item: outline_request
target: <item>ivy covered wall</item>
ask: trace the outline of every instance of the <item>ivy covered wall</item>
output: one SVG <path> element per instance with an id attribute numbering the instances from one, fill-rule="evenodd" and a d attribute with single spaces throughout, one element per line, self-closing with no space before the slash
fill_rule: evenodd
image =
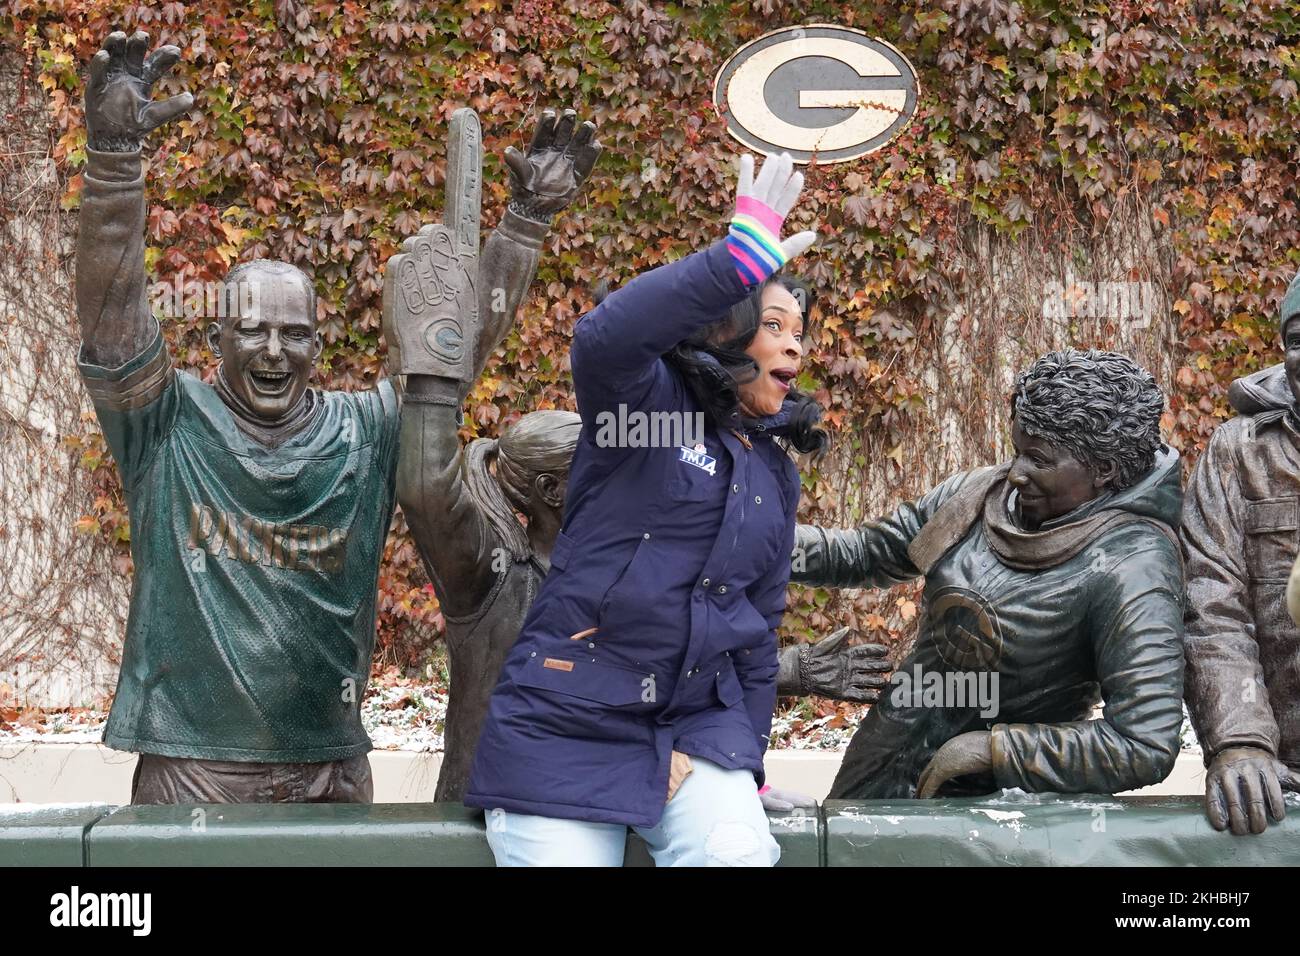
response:
<path id="1" fill-rule="evenodd" d="M 403 238 L 441 215 L 448 117 L 462 104 L 480 112 L 485 147 L 484 230 L 496 223 L 508 195 L 503 149 L 526 144 L 536 110 L 566 104 L 597 122 L 605 151 L 581 199 L 553 231 L 519 323 L 470 397 L 465 435 L 490 434 L 529 409 L 572 406 L 567 357 L 569 334 L 598 279 L 615 283 L 712 242 L 729 216 L 735 151 L 709 101 L 714 73 L 737 45 L 779 26 L 826 21 L 856 27 L 894 43 L 918 69 L 922 94 L 915 120 L 891 146 L 853 163 L 812 168 L 792 226 L 817 226 L 821 241 L 798 267 L 817 289 L 819 317 L 799 384 L 823 401 L 838 447 L 818 470 L 805 465 L 804 521 L 848 522 L 926 488 L 954 467 L 971 467 L 1005 453 L 1005 391 L 1015 364 L 1065 342 L 1121 348 L 1150 365 L 1170 392 L 1165 432 L 1189 464 L 1227 410 L 1224 394 L 1233 377 L 1279 360 L 1274 321 L 1284 285 L 1300 266 L 1296 197 L 1300 168 L 1300 12 L 1288 2 L 880 2 L 614 3 L 601 0 L 469 0 L 453 3 L 276 0 L 130 3 L 95 0 L 0 1 L 0 53 L 19 75 L 19 96 L 43 104 L 63 229 L 74 230 L 85 144 L 80 102 L 84 65 L 111 29 L 143 29 L 184 53 L 159 95 L 192 90 L 196 110 L 150 139 L 148 265 L 160 281 L 219 279 L 234 262 L 263 255 L 297 262 L 315 278 L 326 347 L 317 375 L 324 387 L 367 389 L 383 374 L 379 321 L 383 265 Z M 380 654 L 390 663 L 421 664 L 441 629 L 436 605 L 399 518 L 381 576 Z M 792 590 L 787 635 L 814 639 L 847 619 L 883 641 L 905 636 L 916 613 L 914 588 L 879 598 Z M 93 479 L 78 518 L 80 530 L 125 555 L 128 530 L 114 470 L 91 418 L 61 422 L 63 444 Z M 1049 286 L 1076 279 L 1149 283 L 1158 310 L 1144 322 L 1076 312 L 1044 318 Z M 215 368 L 198 317 L 164 323 L 177 362 L 202 374 Z M 0 217 L 25 214 L 21 197 L 3 196 Z M 16 263 L 29 251 L 12 241 L 3 253 Z"/>

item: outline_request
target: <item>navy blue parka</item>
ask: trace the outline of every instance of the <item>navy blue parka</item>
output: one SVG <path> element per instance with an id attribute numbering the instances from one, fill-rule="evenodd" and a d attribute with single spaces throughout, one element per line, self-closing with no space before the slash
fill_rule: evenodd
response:
<path id="1" fill-rule="evenodd" d="M 478 744 L 465 800 L 467 806 L 644 827 L 657 825 L 665 803 L 672 750 L 702 757 L 729 769 L 750 769 L 761 787 L 764 755 L 775 704 L 778 661 L 777 629 L 784 610 L 800 485 L 796 466 L 775 438 L 785 432 L 792 402 L 776 415 L 745 427 L 737 417 L 719 429 L 709 422 L 699 447 L 607 447 L 597 443 L 602 413 L 618 414 L 703 411 L 681 376 L 661 357 L 677 343 L 717 320 L 748 295 L 723 241 L 637 277 L 577 322 L 571 350 L 572 373 L 583 427 L 568 481 L 564 523 L 553 548 L 550 571 L 501 672 Z"/>

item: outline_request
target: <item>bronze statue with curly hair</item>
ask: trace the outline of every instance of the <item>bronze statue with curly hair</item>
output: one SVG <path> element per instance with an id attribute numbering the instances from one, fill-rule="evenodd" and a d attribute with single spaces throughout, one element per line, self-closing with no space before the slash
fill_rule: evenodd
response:
<path id="1" fill-rule="evenodd" d="M 880 702 L 861 722 L 830 793 L 833 798 L 884 798 L 987 793 L 1000 788 L 1065 792 L 1117 792 L 1156 783 L 1168 774 L 1178 751 L 1183 679 L 1182 573 L 1176 537 L 1181 495 L 1178 454 L 1161 443 L 1159 425 L 1164 399 L 1149 373 L 1115 353 L 1069 349 L 1045 355 L 1018 377 L 1012 399 L 1011 435 L 1016 457 L 1005 463 L 956 475 L 892 514 L 851 531 L 799 526 L 794 580 L 828 587 L 885 587 L 924 575 L 925 588 L 917 640 Z M 1102 719 L 1088 719 L 1099 701 L 1105 705 Z"/>

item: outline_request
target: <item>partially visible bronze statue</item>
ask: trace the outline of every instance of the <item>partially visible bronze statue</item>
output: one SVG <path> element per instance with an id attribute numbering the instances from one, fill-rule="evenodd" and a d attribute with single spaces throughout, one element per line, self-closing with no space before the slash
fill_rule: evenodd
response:
<path id="1" fill-rule="evenodd" d="M 1169 774 L 1179 748 L 1183 678 L 1182 578 L 1176 533 L 1181 502 L 1179 456 L 1160 441 L 1159 422 L 1164 400 L 1152 377 L 1122 355 L 1072 349 L 1045 355 L 1017 379 L 1012 402 L 1013 461 L 953 476 L 916 501 L 855 530 L 798 527 L 794 580 L 828 587 L 883 587 L 925 576 L 923 607 L 915 646 L 854 736 L 831 791 L 831 798 L 897 798 L 990 793 L 1001 787 L 1040 791 L 1111 793 L 1154 784 Z M 1102 719 L 1088 719 L 1099 700 L 1105 702 Z"/>
<path id="2" fill-rule="evenodd" d="M 1283 790 L 1300 790 L 1300 631 L 1288 608 L 1288 580 L 1293 577 L 1300 523 L 1300 319 L 1300 278 L 1292 280 L 1282 302 L 1280 327 L 1286 361 L 1232 383 L 1228 400 L 1238 415 L 1219 425 L 1195 467 L 1186 492 L 1181 535 L 1187 566 L 1187 705 L 1207 763 L 1206 812 L 1213 827 L 1236 834 L 1259 833 L 1285 816 Z"/>
<path id="3" fill-rule="evenodd" d="M 477 439 L 462 458 L 458 434 L 461 404 L 492 353 L 508 333 L 522 297 L 531 283 L 551 220 L 575 199 L 601 151 L 592 122 L 577 124 L 574 110 L 543 112 L 527 156 L 511 148 L 506 155 L 515 197 L 479 257 L 478 185 L 481 167 L 481 139 L 475 114 L 461 109 L 453 120 L 447 188 L 447 226 L 425 226 L 386 266 L 383 318 L 390 374 L 405 376 L 398 492 L 408 524 L 435 589 L 444 616 L 451 682 L 444 736 L 445 752 L 436 792 L 437 800 L 460 799 L 487 700 L 502 662 L 549 566 L 550 550 L 560 526 L 565 480 L 580 424 L 573 413 L 545 410 L 527 415 L 496 440 Z M 528 516 L 526 531 L 517 512 Z"/>

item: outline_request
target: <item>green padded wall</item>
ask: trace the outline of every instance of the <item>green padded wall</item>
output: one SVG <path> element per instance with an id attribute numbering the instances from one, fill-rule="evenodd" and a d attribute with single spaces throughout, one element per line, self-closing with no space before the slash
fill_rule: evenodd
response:
<path id="1" fill-rule="evenodd" d="M 484 837 L 482 815 L 453 803 L 433 804 L 303 804 L 122 807 L 91 830 L 87 843 L 88 866 L 223 866 L 227 865 L 346 866 L 491 866 L 494 860 Z"/>
<path id="2" fill-rule="evenodd" d="M 1204 816 L 1201 799 L 1190 797 L 1116 797 L 1105 795 L 1013 795 L 1003 798 L 970 798 L 924 801 L 827 801 L 823 806 L 826 822 L 826 866 L 859 866 L 1131 866 L 1300 865 L 1300 807 L 1288 800 L 1288 818 L 1260 835 L 1237 837 L 1213 830 Z"/>
<path id="3" fill-rule="evenodd" d="M 0 804 L 0 866 L 84 866 L 84 836 L 89 827 L 114 808 L 105 804 L 64 805 L 17 804 Z"/>

